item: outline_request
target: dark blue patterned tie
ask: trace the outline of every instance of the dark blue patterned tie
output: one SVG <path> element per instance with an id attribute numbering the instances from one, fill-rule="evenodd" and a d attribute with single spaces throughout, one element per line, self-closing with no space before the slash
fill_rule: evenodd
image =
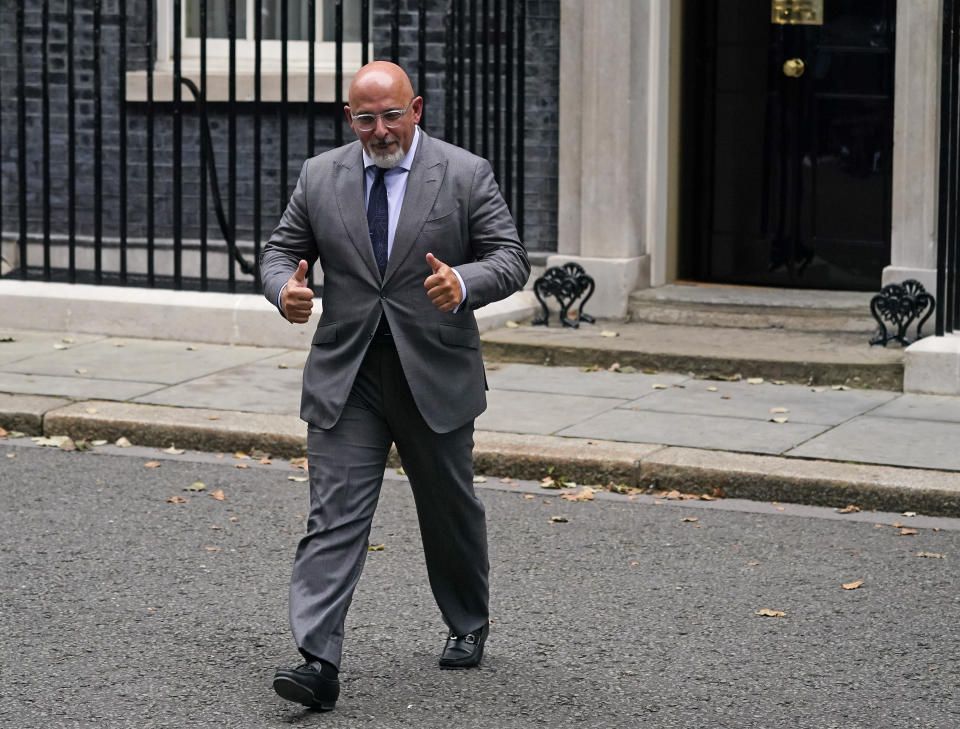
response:
<path id="1" fill-rule="evenodd" d="M 387 193 L 384 178 L 387 169 L 378 167 L 376 171 L 376 176 L 370 192 L 367 210 L 367 218 L 371 241 L 377 265 L 382 276 L 384 275 L 387 264 L 388 244 L 388 212 Z"/>

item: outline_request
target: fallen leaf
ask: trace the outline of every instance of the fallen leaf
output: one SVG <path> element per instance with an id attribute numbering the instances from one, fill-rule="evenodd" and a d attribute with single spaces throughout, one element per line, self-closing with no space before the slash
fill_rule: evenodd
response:
<path id="1" fill-rule="evenodd" d="M 823 386 L 817 386 L 819 387 L 815 387 L 811 388 L 813 392 L 822 393 L 820 392 L 825 392 L 827 388 Z"/>
<path id="2" fill-rule="evenodd" d="M 788 413 L 789 409 L 785 407 L 774 407 L 770 409 L 770 413 L 773 414 Z"/>
<path id="3" fill-rule="evenodd" d="M 210 496 L 216 500 L 221 501 L 225 501 L 226 497 L 222 489 L 218 489 L 218 490 L 210 493 Z"/>
<path id="4" fill-rule="evenodd" d="M 17 456 L 17 454 L 13 453 L 8 453 L 6 454 L 7 458 L 16 458 Z"/>
<path id="5" fill-rule="evenodd" d="M 55 343 L 53 346 L 54 349 L 60 350 L 64 350 L 69 349 L 69 345 L 62 343 Z"/>
<path id="6" fill-rule="evenodd" d="M 204 548 L 207 551 L 219 551 L 219 548 L 217 547 L 208 546 Z"/>
<path id="7" fill-rule="evenodd" d="M 238 521 L 238 517 L 234 516 L 230 517 L 230 519 L 231 522 L 236 522 Z"/>
<path id="8" fill-rule="evenodd" d="M 122 448 L 131 447 L 133 444 L 125 437 L 122 436 L 115 441 L 115 445 Z"/>
<path id="9" fill-rule="evenodd" d="M 600 332 L 600 336 L 610 338 L 618 337 L 619 336 L 618 332 L 610 330 L 603 330 Z"/>
<path id="10" fill-rule="evenodd" d="M 99 440 L 94 440 L 90 442 L 91 446 L 95 447 L 99 447 L 107 444 L 108 442 L 109 441 L 97 439 Z"/>
<path id="11" fill-rule="evenodd" d="M 782 506 L 778 506 L 777 505 L 776 510 L 780 511 L 784 511 L 785 509 L 786 508 Z"/>
<path id="12" fill-rule="evenodd" d="M 478 483 L 486 483 L 487 481 L 486 477 L 480 476 L 474 476 L 473 479 L 473 483 L 477 484 Z"/>
<path id="13" fill-rule="evenodd" d="M 370 544 L 372 545 L 368 545 L 368 551 L 384 551 L 385 547 L 385 544 L 380 544 L 374 545 Z"/>
<path id="14" fill-rule="evenodd" d="M 499 479 L 500 484 L 501 483 L 511 483 L 514 481 L 509 477 L 504 477 Z"/>
<path id="15" fill-rule="evenodd" d="M 833 385 L 832 384 L 831 389 L 837 391 L 843 391 L 851 389 L 848 386 L 844 385 L 840 384 L 842 385 Z"/>
<path id="16" fill-rule="evenodd" d="M 683 495 L 677 490 L 673 490 L 663 495 L 668 500 L 681 500 Z"/>
<path id="17" fill-rule="evenodd" d="M 169 503 L 185 503 L 189 500 L 183 498 L 179 496 L 174 496 L 166 500 Z"/>
<path id="18" fill-rule="evenodd" d="M 595 364 L 592 365 L 580 367 L 581 372 L 595 372 L 600 370 L 599 366 Z"/>
<path id="19" fill-rule="evenodd" d="M 298 457 L 300 458 L 295 458 L 290 461 L 290 465 L 295 468 L 299 468 L 307 471 L 308 465 L 308 461 L 306 457 Z"/>
<path id="20" fill-rule="evenodd" d="M 761 384 L 764 382 L 764 378 L 760 377 L 751 377 L 746 380 L 747 383 L 752 385 Z"/>
<path id="21" fill-rule="evenodd" d="M 248 459 L 249 457 L 247 454 L 242 451 L 237 451 L 232 455 L 236 459 Z"/>
<path id="22" fill-rule="evenodd" d="M 88 370 L 83 368 L 77 368 L 74 370 L 76 374 L 81 374 L 81 375 L 89 373 L 88 372 Z"/>
<path id="23" fill-rule="evenodd" d="M 698 521 L 698 517 L 693 517 L 689 516 L 687 517 L 683 517 L 682 520 L 684 522 L 696 522 Z"/>
<path id="24" fill-rule="evenodd" d="M 750 566 L 758 566 L 759 564 L 759 562 L 748 562 L 747 565 Z"/>
<path id="25" fill-rule="evenodd" d="M 517 322 L 512 320 L 509 320 L 505 322 L 505 327 L 508 328 L 517 328 L 520 326 Z"/>
<path id="26" fill-rule="evenodd" d="M 554 523 L 567 523 L 570 521 L 568 517 L 560 515 L 550 517 L 549 523 L 553 524 Z"/>
<path id="27" fill-rule="evenodd" d="M 783 424 L 788 422 L 788 417 L 783 416 L 771 417 L 769 421 L 779 424 Z"/>
<path id="28" fill-rule="evenodd" d="M 272 460 L 268 458 L 264 457 L 265 458 L 261 458 L 258 462 L 259 465 L 270 465 L 272 464 Z"/>
<path id="29" fill-rule="evenodd" d="M 899 535 L 914 535 L 920 533 L 915 529 L 906 528 L 902 528 L 899 533 Z"/>
<path id="30" fill-rule="evenodd" d="M 652 375 L 654 375 L 659 374 L 659 370 L 649 368 L 645 368 L 642 370 L 643 374 Z"/>
<path id="31" fill-rule="evenodd" d="M 770 383 L 774 385 L 781 386 L 786 384 L 786 381 L 782 380 L 771 380 Z"/>
<path id="32" fill-rule="evenodd" d="M 652 384 L 651 389 L 658 390 L 664 390 L 669 388 L 666 384 L 659 383 L 656 383 Z"/>
<path id="33" fill-rule="evenodd" d="M 219 420 L 220 418 L 220 416 L 216 415 L 212 415 L 208 416 L 209 421 L 210 420 Z"/>
<path id="34" fill-rule="evenodd" d="M 168 449 L 162 449 L 162 452 L 172 455 L 180 455 L 186 452 L 182 449 L 178 449 L 172 444 Z"/>
<path id="35" fill-rule="evenodd" d="M 705 389 L 710 392 L 714 392 L 718 391 L 718 388 L 715 386 L 709 386 Z"/>
<path id="36" fill-rule="evenodd" d="M 861 508 L 855 505 L 851 504 L 843 508 L 836 509 L 835 511 L 842 514 L 849 513 L 853 513 L 860 512 Z"/>
<path id="37" fill-rule="evenodd" d="M 85 412 L 89 414 L 97 414 L 98 411 L 97 408 L 90 407 L 85 409 Z"/>
<path id="38" fill-rule="evenodd" d="M 629 366 L 625 366 L 621 367 L 620 372 L 626 374 L 634 373 L 637 372 L 637 368 L 627 365 Z"/>
<path id="39" fill-rule="evenodd" d="M 901 528 L 904 526 L 903 523 L 898 522 L 894 522 L 890 525 L 896 528 Z"/>
<path id="40" fill-rule="evenodd" d="M 727 400 L 732 399 L 732 395 L 728 395 L 724 394 L 726 395 L 721 395 L 721 399 Z"/>
<path id="41" fill-rule="evenodd" d="M 203 491 L 206 487 L 203 482 L 196 481 L 188 486 L 184 487 L 184 490 L 191 491 Z"/>
<path id="42" fill-rule="evenodd" d="M 59 449 L 68 452 L 77 450 L 77 446 L 71 438 L 67 437 L 58 445 Z"/>
<path id="43" fill-rule="evenodd" d="M 755 615 L 761 616 L 772 617 L 785 617 L 786 613 L 782 611 L 773 610 L 768 608 L 766 608 L 755 611 Z"/>
<path id="44" fill-rule="evenodd" d="M 926 552 L 919 552 L 915 555 L 918 557 L 927 558 L 942 559 L 946 559 L 947 555 L 945 554 Z"/>
<path id="45" fill-rule="evenodd" d="M 234 464 L 235 467 L 244 469 L 249 468 L 248 464 L 240 462 Z"/>
<path id="46" fill-rule="evenodd" d="M 917 516 L 917 512 L 907 511 L 902 513 L 903 516 L 908 517 L 913 517 Z"/>
<path id="47" fill-rule="evenodd" d="M 221 527 L 217 525 L 211 525 L 208 527 L 212 530 L 222 530 L 222 527 Z"/>
<path id="48" fill-rule="evenodd" d="M 620 365 L 618 362 L 613 362 L 607 369 L 607 371 L 615 372 L 620 370 Z"/>
<path id="49" fill-rule="evenodd" d="M 405 476 L 406 475 L 405 471 L 403 467 L 398 467 L 395 472 L 399 475 Z"/>
<path id="50" fill-rule="evenodd" d="M 308 477 L 289 476 L 288 479 L 289 480 L 296 482 L 304 482 L 308 481 Z"/>
<path id="51" fill-rule="evenodd" d="M 190 345 L 192 346 L 187 346 L 185 347 L 186 351 L 196 351 L 198 347 Z"/>
<path id="52" fill-rule="evenodd" d="M 0 428 L 0 438 L 5 438 L 8 436 L 9 432 L 1 427 Z"/>
<path id="53" fill-rule="evenodd" d="M 149 468 L 157 468 L 162 467 L 160 463 L 156 461 L 150 461 L 146 463 L 145 462 L 144 467 Z"/>
<path id="54" fill-rule="evenodd" d="M 561 494 L 560 498 L 569 501 L 573 502 L 590 501 L 594 500 L 594 490 L 588 486 L 584 486 L 580 492 L 569 492 Z"/>
<path id="55" fill-rule="evenodd" d="M 842 587 L 845 590 L 852 590 L 860 588 L 864 584 L 864 580 L 859 580 L 852 582 L 843 584 Z"/>
<path id="56" fill-rule="evenodd" d="M 634 561 L 630 563 L 632 567 L 633 566 L 638 566 L 639 564 L 639 562 L 638 561 Z"/>
<path id="57" fill-rule="evenodd" d="M 41 446 L 55 447 L 60 448 L 66 441 L 70 440 L 68 436 L 62 435 L 55 435 L 53 436 L 39 436 L 30 438 L 32 441 Z"/>
<path id="58" fill-rule="evenodd" d="M 277 368 L 280 369 L 288 369 L 289 367 L 287 364 L 283 363 L 278 363 Z"/>
<path id="59" fill-rule="evenodd" d="M 717 497 L 707 494 L 700 494 L 698 499 L 705 501 L 713 501 L 717 500 Z"/>
<path id="60" fill-rule="evenodd" d="M 535 498 L 536 497 L 532 494 L 524 494 L 523 497 L 525 499 L 531 500 Z"/>

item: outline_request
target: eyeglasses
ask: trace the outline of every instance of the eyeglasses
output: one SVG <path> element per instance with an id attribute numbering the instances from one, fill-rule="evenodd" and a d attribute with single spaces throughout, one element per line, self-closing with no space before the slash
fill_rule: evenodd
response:
<path id="1" fill-rule="evenodd" d="M 376 128 L 378 119 L 383 119 L 384 125 L 388 128 L 395 128 L 399 126 L 402 118 L 410 108 L 414 100 L 413 98 L 403 109 L 388 110 L 379 114 L 367 114 L 351 115 L 356 130 L 364 132 L 372 131 Z"/>

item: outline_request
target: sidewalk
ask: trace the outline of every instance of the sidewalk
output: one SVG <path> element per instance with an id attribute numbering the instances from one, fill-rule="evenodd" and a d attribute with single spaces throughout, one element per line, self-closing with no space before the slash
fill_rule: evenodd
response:
<path id="1" fill-rule="evenodd" d="M 476 473 L 537 479 L 548 475 L 579 483 L 616 484 L 687 493 L 721 493 L 732 497 L 960 516 L 960 398 L 916 395 L 862 387 L 885 379 L 824 367 L 810 384 L 789 384 L 768 373 L 740 372 L 748 380 L 704 379 L 709 376 L 731 378 L 730 368 L 763 361 L 759 340 L 742 333 L 714 344 L 729 349 L 722 372 L 681 373 L 635 369 L 629 363 L 631 336 L 601 337 L 602 323 L 588 333 L 528 327 L 494 330 L 484 335 L 489 387 L 489 409 L 476 421 Z M 307 352 L 294 349 L 212 344 L 0 329 L 0 426 L 8 431 L 114 441 L 122 436 L 139 445 L 221 451 L 255 450 L 288 457 L 304 454 L 306 429 L 298 416 L 301 369 Z M 536 361 L 579 362 L 580 366 L 558 366 L 489 360 L 511 356 L 500 342 L 538 338 L 537 354 L 518 358 Z M 868 366 L 893 367 L 898 359 L 893 350 L 865 349 Z M 610 371 L 613 353 L 624 359 Z M 585 356 L 601 367 L 585 367 Z"/>

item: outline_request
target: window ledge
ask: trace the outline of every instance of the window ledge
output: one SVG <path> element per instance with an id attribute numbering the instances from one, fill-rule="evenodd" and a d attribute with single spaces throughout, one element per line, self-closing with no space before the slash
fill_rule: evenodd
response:
<path id="1" fill-rule="evenodd" d="M 229 71 L 219 69 L 206 72 L 206 101 L 216 102 L 229 101 Z M 309 71 L 305 69 L 287 69 L 287 100 L 291 102 L 308 102 L 308 89 Z M 314 102 L 335 102 L 335 72 L 330 69 L 314 69 Z M 147 102 L 147 71 L 127 71 L 125 84 L 126 102 Z M 281 89 L 282 75 L 279 70 L 270 69 L 261 71 L 261 102 L 281 102 Z M 168 70 L 153 70 L 153 102 L 170 102 L 174 100 L 173 89 L 173 72 Z M 252 70 L 238 69 L 236 73 L 236 101 L 241 103 L 254 102 L 254 85 L 255 75 Z M 341 100 L 346 103 L 349 86 L 357 69 L 344 68 Z M 200 75 L 197 69 L 184 69 L 182 75 L 200 87 Z M 181 86 L 181 97 L 184 102 L 193 104 L 194 98 L 190 90 Z"/>

